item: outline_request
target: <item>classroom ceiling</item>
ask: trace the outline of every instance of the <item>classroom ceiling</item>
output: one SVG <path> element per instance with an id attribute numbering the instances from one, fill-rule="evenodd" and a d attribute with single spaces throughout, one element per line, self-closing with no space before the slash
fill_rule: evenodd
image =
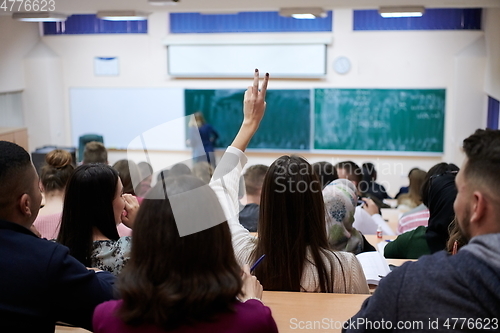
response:
<path id="1" fill-rule="evenodd" d="M 179 2 L 161 6 L 153 6 L 149 4 L 147 0 L 55 0 L 57 12 L 68 14 L 88 14 L 97 12 L 99 10 L 137 10 L 151 12 L 163 11 L 174 12 L 206 12 L 218 13 L 244 11 L 276 11 L 283 7 L 311 7 L 318 6 L 328 10 L 345 8 L 364 9 L 376 9 L 380 6 L 415 5 L 423 5 L 428 8 L 462 8 L 466 7 L 479 8 L 500 8 L 500 0 L 384 0 L 273 0 L 179 0 Z"/>

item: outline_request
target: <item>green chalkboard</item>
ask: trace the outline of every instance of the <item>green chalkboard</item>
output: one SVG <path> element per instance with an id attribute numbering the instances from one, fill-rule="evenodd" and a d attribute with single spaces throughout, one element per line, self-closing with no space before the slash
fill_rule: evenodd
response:
<path id="1" fill-rule="evenodd" d="M 314 89 L 314 148 L 319 149 L 380 151 L 427 152 L 438 153 L 443 152 L 445 108 L 445 89 Z"/>
<path id="2" fill-rule="evenodd" d="M 257 132 L 250 143 L 249 148 L 266 149 L 296 149 L 305 150 L 310 149 L 310 123 L 311 105 L 310 98 L 311 92 L 308 88 L 301 90 L 268 90 L 266 97 L 266 114 Z M 244 90 L 219 89 L 215 90 L 194 90 L 186 89 L 184 93 L 185 101 L 185 110 L 186 116 L 200 110 L 206 119 L 220 135 L 215 146 L 225 148 L 230 145 L 241 125 L 243 118 L 242 110 Z"/>

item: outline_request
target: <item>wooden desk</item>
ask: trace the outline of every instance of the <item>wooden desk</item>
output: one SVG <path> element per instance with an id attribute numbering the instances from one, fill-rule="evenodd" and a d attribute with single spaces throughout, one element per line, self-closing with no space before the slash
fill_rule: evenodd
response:
<path id="1" fill-rule="evenodd" d="M 277 324 L 279 332 L 283 333 L 300 331 L 304 330 L 308 332 L 340 332 L 342 323 L 350 318 L 359 311 L 363 302 L 370 295 L 338 294 L 312 293 L 298 292 L 280 292 L 264 291 L 263 298 L 264 303 L 271 308 L 272 314 Z M 308 327 L 313 327 L 316 329 L 305 329 Z M 335 323 L 339 329 L 336 329 Z"/>
<path id="2" fill-rule="evenodd" d="M 394 235 L 389 236 L 385 235 L 384 234 L 382 238 L 377 238 L 377 236 L 375 235 L 364 235 L 367 241 L 377 249 L 377 244 L 381 242 L 384 242 L 388 240 L 393 240 L 398 237 Z"/>
<path id="3" fill-rule="evenodd" d="M 369 295 L 347 294 L 336 294 L 293 292 L 280 292 L 264 291 L 263 296 L 263 300 L 266 305 L 271 308 L 272 314 L 277 324 L 280 333 L 293 332 L 304 330 L 308 327 L 317 327 L 317 329 L 307 329 L 307 332 L 340 332 L 342 323 L 350 318 L 359 311 L 363 302 Z M 85 329 L 61 326 L 56 326 L 55 333 L 83 333 L 90 332 Z M 337 330 L 335 325 L 340 328 Z"/>

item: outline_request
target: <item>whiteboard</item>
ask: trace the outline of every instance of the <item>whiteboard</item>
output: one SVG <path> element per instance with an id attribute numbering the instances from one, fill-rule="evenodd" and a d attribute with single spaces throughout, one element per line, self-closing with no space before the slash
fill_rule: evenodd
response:
<path id="1" fill-rule="evenodd" d="M 70 88 L 70 108 L 72 141 L 74 146 L 78 146 L 79 136 L 86 134 L 98 134 L 103 136 L 105 147 L 113 149 L 144 149 L 144 138 L 147 138 L 147 150 L 185 150 L 185 126 L 179 126 L 180 118 L 184 119 L 184 89 L 180 88 Z"/>
<path id="2" fill-rule="evenodd" d="M 318 78 L 326 75 L 326 44 L 312 44 L 244 45 L 209 45 L 168 45 L 168 74 L 177 77 L 249 77 L 256 67 L 263 73 L 268 72 L 275 78 Z"/>

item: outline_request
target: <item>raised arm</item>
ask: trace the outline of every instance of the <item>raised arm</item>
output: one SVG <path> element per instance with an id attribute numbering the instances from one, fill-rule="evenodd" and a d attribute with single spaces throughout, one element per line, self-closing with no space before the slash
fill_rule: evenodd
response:
<path id="1" fill-rule="evenodd" d="M 244 98 L 244 119 L 239 131 L 219 163 L 215 171 L 210 185 L 217 195 L 225 214 L 227 220 L 231 229 L 233 245 L 235 252 L 237 258 L 241 264 L 247 263 L 248 257 L 251 250 L 251 243 L 254 239 L 239 223 L 238 217 L 239 209 L 239 201 L 238 196 L 239 178 L 243 167 L 246 163 L 246 157 L 243 153 L 247 147 L 251 139 L 257 130 L 264 115 L 266 105 L 265 100 L 269 75 L 266 74 L 261 88 L 259 91 L 259 73 L 256 69 L 254 76 L 254 80 L 253 85 L 246 90 Z"/>

